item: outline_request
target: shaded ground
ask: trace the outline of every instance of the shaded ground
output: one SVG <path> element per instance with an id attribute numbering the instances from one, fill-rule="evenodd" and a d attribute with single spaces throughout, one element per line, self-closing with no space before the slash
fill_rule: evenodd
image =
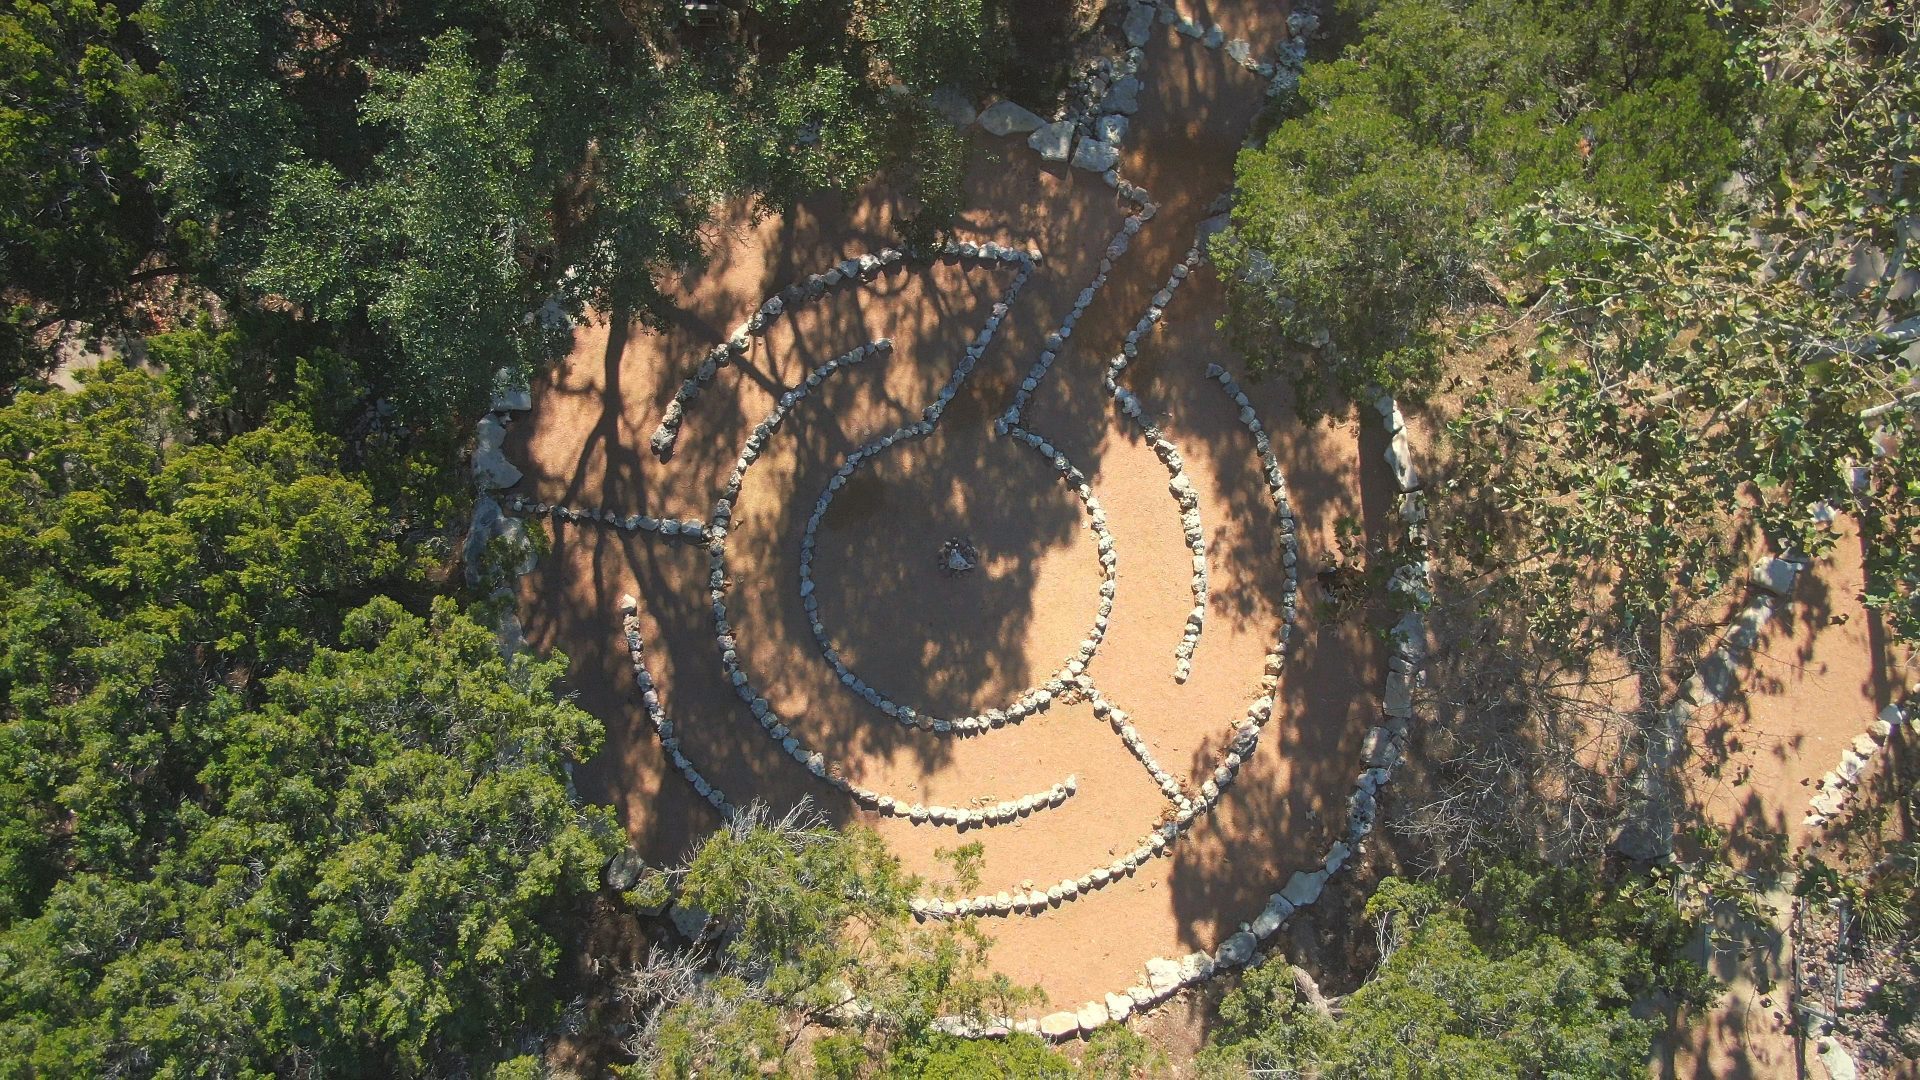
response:
<path id="1" fill-rule="evenodd" d="M 522 583 L 521 614 L 534 646 L 567 652 L 580 702 L 609 724 L 608 747 L 578 773 L 583 793 L 615 804 L 645 855 L 672 859 L 718 820 L 666 767 L 642 722 L 617 637 L 615 597 L 639 594 L 650 662 L 691 757 L 725 790 L 782 805 L 808 797 L 839 819 L 867 817 L 915 872 L 940 877 L 936 851 L 980 840 L 989 891 L 1076 876 L 1137 844 L 1168 807 L 1134 759 L 1082 703 L 970 740 L 910 731 L 841 690 L 820 658 L 796 590 L 797 542 L 807 511 L 844 453 L 869 436 L 918 417 L 1006 285 L 1003 270 L 947 264 L 893 271 L 858 289 L 840 289 L 784 318 L 690 407 L 677 456 L 663 467 L 645 445 L 681 377 L 767 295 L 848 255 L 885 246 L 886 197 L 878 192 L 847 205 L 810 204 L 783 218 L 732 224 L 709 269 L 680 284 L 681 314 L 659 334 L 614 321 L 582 331 L 574 354 L 536 387 L 534 412 L 513 430 L 506 451 L 528 474 L 519 492 L 568 505 L 704 519 L 750 427 L 811 367 L 873 337 L 891 336 L 895 354 L 837 376 L 798 408 L 747 478 L 729 540 L 733 613 L 744 665 L 811 743 L 844 762 L 858 782 L 908 800 L 960 804 L 1036 791 L 1077 773 L 1079 795 L 1015 825 L 964 832 L 864 815 L 795 766 L 763 735 L 721 678 L 706 599 L 703 551 L 594 527 L 553 526 L 553 553 Z M 1253 446 L 1225 396 L 1201 375 L 1209 360 L 1238 369 L 1213 327 L 1222 303 L 1209 271 L 1181 290 L 1126 378 L 1181 450 L 1201 497 L 1213 590 L 1190 684 L 1172 682 L 1172 650 L 1191 604 L 1189 560 L 1164 469 L 1099 386 L 1100 367 L 1184 252 L 1212 199 L 1230 184 L 1232 157 L 1262 100 L 1262 83 L 1224 56 L 1158 26 L 1143 69 L 1147 86 L 1120 167 L 1160 204 L 1062 351 L 1027 418 L 1090 476 L 1118 543 L 1121 581 L 1112 626 L 1090 670 L 1107 696 L 1130 712 L 1161 763 L 1178 774 L 1209 769 L 1258 686 L 1283 580 Z M 1096 265 L 1126 211 L 1096 175 L 1044 164 L 1017 139 L 979 138 L 962 238 L 1038 247 L 1046 256 L 936 434 L 883 455 L 832 505 L 814 564 L 824 620 L 849 664 L 907 705 L 951 712 L 1002 704 L 1055 670 L 1087 632 L 1097 599 L 1097 556 L 1079 504 L 1031 451 L 991 436 L 991 421 Z M 1211 947 L 1253 915 L 1290 872 L 1317 860 L 1339 825 L 1383 668 L 1364 625 L 1317 626 L 1306 612 L 1280 689 L 1281 709 L 1219 810 L 1137 875 L 1041 916 L 990 921 L 997 967 L 1069 1007 L 1132 983 L 1148 957 Z M 1299 427 L 1282 386 L 1251 387 L 1300 512 L 1303 580 L 1329 555 L 1337 516 L 1380 517 L 1389 493 L 1377 446 L 1351 426 Z M 1281 19 L 1248 6 L 1192 13 L 1266 49 Z M 978 572 L 950 579 L 934 568 L 939 542 L 964 534 L 982 554 Z"/>

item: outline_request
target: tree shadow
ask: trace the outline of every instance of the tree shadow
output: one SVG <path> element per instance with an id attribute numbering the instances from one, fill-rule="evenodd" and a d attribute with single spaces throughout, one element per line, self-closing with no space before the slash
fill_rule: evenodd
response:
<path id="1" fill-rule="evenodd" d="M 671 290 L 677 308 L 659 329 L 630 328 L 621 315 L 583 331 L 574 355 L 538 380 L 532 417 L 512 425 L 507 454 L 527 472 L 519 492 L 563 504 L 705 520 L 750 428 L 817 364 L 883 334 L 897 342 L 894 354 L 836 374 L 794 408 L 743 485 L 728 536 L 728 607 L 745 667 L 800 738 L 881 790 L 930 790 L 1007 733 L 963 740 L 909 730 L 842 689 L 821 659 L 797 590 L 798 539 L 815 499 L 848 452 L 868 437 L 918 418 L 1006 287 L 1008 270 L 946 262 L 890 270 L 785 314 L 689 405 L 673 459 L 657 461 L 646 443 L 684 377 L 766 297 L 848 255 L 885 246 L 899 206 L 891 192 L 869 190 L 852 199 L 813 199 L 775 220 L 734 213 L 707 265 Z M 1122 170 L 1159 204 L 1084 315 L 1032 400 L 1027 421 L 1083 471 L 1124 535 L 1115 628 L 1090 669 L 1136 717 L 1165 766 L 1207 774 L 1258 688 L 1264 649 L 1277 635 L 1285 581 L 1274 510 L 1238 408 L 1202 372 L 1210 359 L 1245 375 L 1215 328 L 1222 296 L 1209 270 L 1193 275 L 1124 378 L 1181 449 L 1202 499 L 1213 585 L 1192 684 L 1177 688 L 1170 675 L 1191 572 L 1166 474 L 1101 385 L 1102 367 L 1191 244 L 1214 199 L 1231 184 L 1233 157 L 1264 100 L 1262 81 L 1223 55 L 1157 25 Z M 1095 175 L 1041 162 L 1016 139 L 977 134 L 961 236 L 1041 249 L 1044 257 L 934 434 L 875 457 L 837 497 L 822 524 L 814 567 L 823 624 L 850 667 L 901 703 L 946 714 L 998 705 L 1051 675 L 1088 631 L 1100 581 L 1083 509 L 1043 458 L 991 430 L 1046 339 L 1090 279 L 1129 208 Z M 1181 946 L 1210 949 L 1298 870 L 1316 864 L 1340 830 L 1385 673 L 1373 627 L 1316 622 L 1307 593 L 1339 516 L 1382 530 L 1396 493 L 1381 461 L 1383 434 L 1350 422 L 1300 427 L 1287 386 L 1247 386 L 1280 460 L 1300 520 L 1302 613 L 1263 743 L 1216 810 L 1165 860 L 1167 915 Z M 520 585 L 521 616 L 534 647 L 568 652 L 570 690 L 609 726 L 606 748 L 576 771 L 582 794 L 616 804 L 643 853 L 670 859 L 717 820 L 669 769 L 641 719 L 613 602 L 624 591 L 638 595 L 648 663 L 690 758 L 736 801 L 759 796 L 778 806 L 808 797 L 840 822 L 857 818 L 850 802 L 800 769 L 761 732 L 720 673 L 702 547 L 564 522 L 551 524 L 553 551 Z M 933 565 L 940 540 L 964 534 L 983 556 L 975 573 L 947 579 Z M 1279 38 L 1279 19 L 1249 10 L 1228 13 L 1244 25 L 1262 50 Z M 1164 807 L 1141 805 L 1138 819 L 1101 822 L 1121 842 L 1145 833 Z M 1065 909 L 1009 932 L 1017 938 L 1084 917 Z M 1067 745 L 1054 758 L 1074 768 L 1079 752 Z M 1166 945 L 1150 937 L 1135 966 Z"/>

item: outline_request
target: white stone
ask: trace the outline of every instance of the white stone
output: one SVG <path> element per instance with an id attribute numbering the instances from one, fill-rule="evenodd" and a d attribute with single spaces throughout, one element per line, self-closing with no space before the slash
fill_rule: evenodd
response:
<path id="1" fill-rule="evenodd" d="M 1797 565 L 1787 560 L 1776 558 L 1770 558 L 1761 561 L 1755 565 L 1752 571 L 1752 580 L 1754 585 L 1776 595 L 1785 596 L 1790 595 L 1799 569 Z"/>
<path id="2" fill-rule="evenodd" d="M 473 456 L 472 463 L 473 475 L 477 484 L 484 489 L 498 489 L 510 487 L 519 482 L 523 475 L 519 469 L 509 462 L 498 448 L 477 450 Z"/>
<path id="3" fill-rule="evenodd" d="M 1215 958 L 1216 965 L 1223 967 L 1242 967 L 1253 957 L 1257 942 L 1253 935 L 1245 931 L 1229 936 L 1218 948 Z"/>
<path id="4" fill-rule="evenodd" d="M 1078 1034 L 1080 1030 L 1079 1020 L 1074 1012 L 1060 1011 L 1041 1018 L 1039 1022 L 1039 1033 L 1048 1039 L 1058 1041 L 1070 1038 Z"/>
<path id="5" fill-rule="evenodd" d="M 669 917 L 673 924 L 683 935 L 692 940 L 699 941 L 706 935 L 711 919 L 710 915 L 704 910 L 694 906 L 679 903 L 675 903 L 670 910 Z"/>
<path id="6" fill-rule="evenodd" d="M 1042 117 L 1010 100 L 1003 100 L 982 111 L 977 118 L 981 127 L 996 136 L 1034 132 L 1046 123 Z"/>
<path id="7" fill-rule="evenodd" d="M 1029 135 L 1028 145 L 1040 154 L 1042 158 L 1051 161 L 1066 161 L 1072 152 L 1072 144 L 1075 131 L 1072 121 L 1060 121 L 1042 126 Z"/>
<path id="8" fill-rule="evenodd" d="M 1304 871 L 1294 873 L 1281 892 L 1281 897 L 1296 909 L 1313 904 L 1320 897 L 1327 875 L 1324 869 L 1310 872 Z"/>
<path id="9" fill-rule="evenodd" d="M 1148 960 L 1145 966 L 1149 986 L 1157 996 L 1164 996 L 1181 985 L 1181 973 L 1179 961 L 1161 957 L 1155 957 Z"/>

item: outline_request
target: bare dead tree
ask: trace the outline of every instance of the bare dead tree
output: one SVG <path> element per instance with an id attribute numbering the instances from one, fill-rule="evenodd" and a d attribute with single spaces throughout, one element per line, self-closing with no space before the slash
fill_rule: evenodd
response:
<path id="1" fill-rule="evenodd" d="M 1655 661 L 1636 635 L 1623 633 L 1595 639 L 1584 653 L 1529 641 L 1522 620 L 1497 613 L 1434 610 L 1428 617 L 1440 625 L 1439 639 L 1452 644 L 1430 664 L 1423 706 L 1432 719 L 1425 729 L 1422 757 L 1428 770 L 1430 797 L 1394 824 L 1395 830 L 1424 842 L 1435 869 L 1475 852 L 1534 851 L 1556 860 L 1596 855 L 1603 850 L 1621 823 L 1627 785 L 1653 706 L 1642 699 L 1641 688 L 1659 683 L 1652 675 Z"/>

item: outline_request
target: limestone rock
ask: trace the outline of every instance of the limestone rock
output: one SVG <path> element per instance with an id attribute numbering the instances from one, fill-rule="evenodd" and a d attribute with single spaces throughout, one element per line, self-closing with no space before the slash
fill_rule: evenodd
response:
<path id="1" fill-rule="evenodd" d="M 1752 569 L 1752 583 L 1759 588 L 1779 596 L 1790 595 L 1799 569 L 1797 565 L 1784 559 L 1770 558 L 1760 562 Z"/>
<path id="2" fill-rule="evenodd" d="M 1072 152 L 1072 143 L 1075 132 L 1073 122 L 1064 120 L 1040 126 L 1029 136 L 1028 145 L 1040 154 L 1042 158 L 1051 161 L 1066 161 Z"/>
<path id="3" fill-rule="evenodd" d="M 699 907 L 675 902 L 669 912 L 670 920 L 682 935 L 693 941 L 699 941 L 706 937 L 712 920 L 710 914 Z"/>
<path id="4" fill-rule="evenodd" d="M 1411 449 L 1404 430 L 1394 433 L 1384 456 L 1386 461 L 1393 473 L 1400 492 L 1406 492 L 1418 489 L 1421 485 L 1418 473 L 1412 462 Z"/>
<path id="5" fill-rule="evenodd" d="M 1311 905 L 1319 898 L 1327 877 L 1326 871 L 1322 869 L 1310 872 L 1303 871 L 1294 873 L 1279 895 L 1295 908 Z"/>
<path id="6" fill-rule="evenodd" d="M 1033 132 L 1047 123 L 1042 117 L 1010 100 L 1002 100 L 982 111 L 978 117 L 978 123 L 983 129 L 996 136 Z"/>
<path id="7" fill-rule="evenodd" d="M 1858 1070 L 1855 1062 L 1846 1049 L 1836 1040 L 1830 1037 L 1823 1037 L 1816 1044 L 1817 1056 L 1826 1070 L 1831 1080 L 1856 1080 Z"/>
<path id="8" fill-rule="evenodd" d="M 499 503 L 490 496 L 482 494 L 476 501 L 468 533 L 463 545 L 463 559 L 467 581 L 471 584 L 478 584 L 480 563 L 486 544 L 491 541 L 504 518 Z"/>
<path id="9" fill-rule="evenodd" d="M 944 86 L 936 90 L 928 99 L 934 108 L 948 121 L 958 127 L 963 127 L 974 122 L 977 114 L 971 102 L 956 87 Z"/>
<path id="10" fill-rule="evenodd" d="M 1128 45 L 1135 48 L 1144 47 L 1148 42 L 1155 14 L 1154 5 L 1147 3 L 1134 3 L 1128 12 L 1123 25 L 1123 32 Z"/>
<path id="11" fill-rule="evenodd" d="M 491 414 L 485 416 L 476 424 L 475 449 L 488 450 L 499 450 L 503 444 L 506 432 L 505 426 Z"/>
<path id="12" fill-rule="evenodd" d="M 1077 1012 L 1076 1017 L 1080 1030 L 1090 1033 L 1105 1025 L 1110 1019 L 1109 1011 L 1104 1002 L 1087 1002 Z"/>
<path id="13" fill-rule="evenodd" d="M 1387 715 L 1404 718 L 1411 716 L 1413 705 L 1410 680 L 1406 674 L 1398 671 L 1390 671 L 1386 679 L 1383 710 Z"/>
<path id="14" fill-rule="evenodd" d="M 494 391 L 490 406 L 493 411 L 526 411 L 531 409 L 531 399 L 529 390 L 521 384 L 519 376 L 507 368 L 501 368 L 496 373 L 494 379 Z"/>
<path id="15" fill-rule="evenodd" d="M 1039 1032 L 1043 1037 L 1057 1041 L 1073 1037 L 1079 1033 L 1080 1027 L 1078 1017 L 1074 1012 L 1060 1011 L 1041 1018 L 1039 1022 Z"/>
<path id="16" fill-rule="evenodd" d="M 1115 82 L 1106 95 L 1101 105 L 1102 111 L 1109 113 L 1119 113 L 1131 115 L 1137 112 L 1139 108 L 1138 96 L 1142 86 L 1141 82 L 1137 77 L 1129 75 Z"/>
<path id="17" fill-rule="evenodd" d="M 1130 126 L 1128 118 L 1124 115 L 1116 113 L 1101 117 L 1096 124 L 1096 134 L 1101 141 L 1116 147 L 1124 141 Z"/>
<path id="18" fill-rule="evenodd" d="M 1240 932 L 1230 936 L 1219 946 L 1215 958 L 1216 964 L 1222 967 L 1242 967 L 1254 956 L 1256 941 L 1252 933 Z"/>
<path id="19" fill-rule="evenodd" d="M 1154 957 L 1147 961 L 1145 967 L 1148 978 L 1147 984 L 1156 995 L 1163 996 L 1178 988 L 1181 984 L 1180 964 L 1177 960 L 1161 957 Z"/>
<path id="20" fill-rule="evenodd" d="M 1118 148 L 1102 141 L 1083 137 L 1079 141 L 1075 149 L 1072 160 L 1073 166 L 1095 172 L 1103 172 L 1115 165 L 1118 158 Z"/>
<path id="21" fill-rule="evenodd" d="M 482 489 L 501 489 L 510 487 L 519 482 L 523 475 L 520 470 L 511 463 L 498 448 L 487 450 L 477 450 L 473 456 L 472 463 L 473 474 L 476 482 Z"/>
<path id="22" fill-rule="evenodd" d="M 632 888 L 636 885 L 646 865 L 639 853 L 631 848 L 627 848 L 614 855 L 605 866 L 604 878 L 608 887 L 617 891 L 623 892 Z"/>

